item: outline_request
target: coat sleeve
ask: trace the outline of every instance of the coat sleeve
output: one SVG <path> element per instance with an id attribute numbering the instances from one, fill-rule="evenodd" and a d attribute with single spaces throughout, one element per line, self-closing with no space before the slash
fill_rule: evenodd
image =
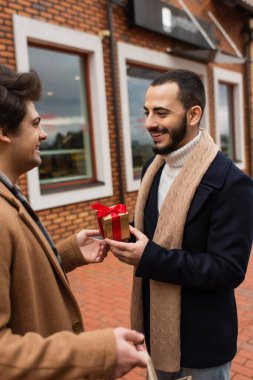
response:
<path id="1" fill-rule="evenodd" d="M 46 380 L 59 379 L 63 380 L 84 379 L 111 379 L 115 363 L 115 346 L 113 330 L 111 329 L 98 330 L 91 332 L 84 332 L 78 335 L 70 332 L 59 332 L 48 337 L 44 338 L 38 334 L 31 332 L 21 336 L 12 333 L 11 330 L 1 325 L 0 342 L 0 378 L 6 380 Z"/>
<path id="2" fill-rule="evenodd" d="M 75 269 L 76 268 L 87 264 L 84 258 L 78 245 L 76 235 L 71 235 L 71 236 L 57 244 L 56 246 L 57 250 L 60 255 L 62 262 L 64 268 L 67 273 Z"/>
<path id="3" fill-rule="evenodd" d="M 136 271 L 136 276 L 166 282 L 177 284 L 186 287 L 205 289 L 232 289 L 238 286 L 244 280 L 252 244 L 253 234 L 253 189 L 252 180 L 244 174 L 237 175 L 237 171 L 230 173 L 230 178 L 224 187 L 217 196 L 213 206 L 208 225 L 208 233 L 205 250 L 201 252 L 191 252 L 186 249 L 172 249 L 168 250 L 149 240 Z"/>

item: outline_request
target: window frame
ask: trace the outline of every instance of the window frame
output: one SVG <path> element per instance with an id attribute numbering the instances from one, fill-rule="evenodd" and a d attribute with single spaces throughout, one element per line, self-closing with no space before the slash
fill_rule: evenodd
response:
<path id="1" fill-rule="evenodd" d="M 92 119 L 91 100 L 91 95 L 89 79 L 89 65 L 88 54 L 83 52 L 58 47 L 54 46 L 54 47 L 43 44 L 28 41 L 28 48 L 31 47 L 53 51 L 67 53 L 78 56 L 82 60 L 85 67 L 85 76 L 87 104 L 86 103 L 89 123 L 89 128 L 91 148 L 91 159 L 92 171 L 93 175 L 89 178 L 77 179 L 72 180 L 52 182 L 48 184 L 40 184 L 41 193 L 56 192 L 67 190 L 72 187 L 73 188 L 77 185 L 92 185 L 96 180 L 96 158 L 94 153 L 95 149 L 94 144 L 94 136 Z M 43 150 L 42 157 L 43 161 L 44 151 Z M 42 119 L 42 126 L 43 124 L 43 117 Z M 48 150 L 48 151 L 50 155 L 50 150 Z"/>
<path id="2" fill-rule="evenodd" d="M 192 65 L 193 62 L 188 60 L 153 50 L 122 42 L 118 42 L 117 46 L 118 50 L 119 74 L 122 123 L 124 147 L 124 154 L 127 192 L 138 191 L 140 184 L 140 180 L 134 179 L 134 175 L 131 142 L 131 130 L 129 114 L 129 108 L 127 82 L 127 65 L 131 64 L 149 68 L 150 69 L 165 70 L 181 68 L 182 69 L 189 69 L 189 61 Z M 207 65 L 195 62 L 194 63 L 194 72 L 200 75 L 203 81 L 206 92 L 206 107 L 201 124 L 209 131 L 209 113 L 208 90 L 208 86 Z"/>
<path id="3" fill-rule="evenodd" d="M 218 111 L 219 107 L 219 83 L 224 83 L 233 87 L 233 95 L 232 93 L 233 101 L 233 117 L 234 151 L 234 156 L 240 161 L 235 163 L 239 169 L 244 170 L 246 166 L 245 165 L 245 154 L 244 125 L 243 93 L 243 77 L 241 73 L 235 72 L 231 70 L 215 67 L 214 67 L 213 71 L 214 83 L 215 119 L 216 141 L 217 145 L 220 146 L 220 142 L 219 119 Z"/>
<path id="4" fill-rule="evenodd" d="M 13 15 L 14 35 L 17 69 L 19 71 L 28 71 L 29 67 L 28 44 L 31 43 L 69 50 L 79 52 L 88 55 L 89 82 L 88 87 L 93 89 L 90 94 L 91 120 L 93 127 L 95 163 L 95 171 L 97 175 L 96 182 L 81 188 L 45 194 L 42 194 L 40 189 L 38 168 L 35 168 L 27 173 L 27 181 L 29 200 L 32 207 L 36 210 L 40 210 L 52 207 L 56 207 L 73 203 L 81 202 L 104 197 L 113 196 L 110 152 L 106 100 L 106 95 L 102 43 L 100 37 L 86 33 L 55 25 L 18 15 Z"/>

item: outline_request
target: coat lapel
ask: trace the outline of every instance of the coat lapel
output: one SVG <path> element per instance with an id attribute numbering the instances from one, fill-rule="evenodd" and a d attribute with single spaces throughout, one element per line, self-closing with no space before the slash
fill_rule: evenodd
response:
<path id="1" fill-rule="evenodd" d="M 67 279 L 54 253 L 47 240 L 42 232 L 38 227 L 31 217 L 23 207 L 24 206 L 20 206 L 19 212 L 19 216 L 33 233 L 36 237 L 40 243 L 43 249 L 54 269 L 59 276 L 63 281 L 64 283 L 68 285 Z"/>
<path id="2" fill-rule="evenodd" d="M 68 282 L 66 277 L 56 257 L 47 240 L 44 235 L 33 220 L 29 214 L 25 209 L 19 200 L 15 198 L 11 192 L 5 187 L 3 192 L 1 186 L 0 193 L 1 195 L 18 210 L 19 216 L 36 237 L 40 243 L 52 266 L 55 271 L 61 279 L 64 284 L 69 288 Z"/>
<path id="3" fill-rule="evenodd" d="M 144 230 L 148 237 L 152 238 L 156 227 L 159 214 L 158 209 L 158 192 L 159 184 L 162 172 L 164 165 L 158 170 L 158 171 L 155 176 L 149 193 L 144 211 Z"/>
<path id="4" fill-rule="evenodd" d="M 232 163 L 225 158 L 223 154 L 219 152 L 205 174 L 195 194 L 190 207 L 186 220 L 186 224 L 190 223 L 197 213 L 201 210 L 203 206 L 208 200 L 213 192 L 214 191 L 219 189 L 222 187 L 228 171 Z"/>

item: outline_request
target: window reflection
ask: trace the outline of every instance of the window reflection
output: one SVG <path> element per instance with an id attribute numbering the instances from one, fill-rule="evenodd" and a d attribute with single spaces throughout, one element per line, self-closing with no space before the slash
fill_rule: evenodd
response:
<path id="1" fill-rule="evenodd" d="M 219 115 L 219 123 L 220 143 L 220 147 L 222 152 L 227 156 L 233 160 L 235 160 L 234 137 L 234 129 L 233 106 L 233 86 L 230 84 L 219 82 L 219 107 L 218 111 Z"/>
<path id="2" fill-rule="evenodd" d="M 47 140 L 44 141 L 41 148 L 42 163 L 39 169 L 39 178 L 42 191 L 53 188 L 62 186 L 78 184 L 93 178 L 91 139 L 91 133 L 88 115 L 86 81 L 86 72 L 85 57 L 74 53 L 58 51 L 47 48 L 34 46 L 29 46 L 29 53 L 30 67 L 34 68 L 38 73 L 41 79 L 43 88 L 43 93 L 42 100 L 36 104 L 37 110 L 41 116 L 42 120 L 41 124 L 48 136 Z"/>
<path id="3" fill-rule="evenodd" d="M 133 162 L 134 179 L 140 178 L 142 167 L 145 162 L 153 155 L 152 146 L 152 141 L 150 136 L 145 129 L 145 120 L 143 108 L 146 92 L 152 80 L 156 78 L 162 72 L 160 71 L 128 64 L 127 71 L 127 77 L 128 93 L 131 133 L 132 156 Z"/>

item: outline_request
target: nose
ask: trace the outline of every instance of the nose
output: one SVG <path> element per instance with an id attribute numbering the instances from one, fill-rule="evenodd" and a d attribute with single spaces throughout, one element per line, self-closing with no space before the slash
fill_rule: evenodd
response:
<path id="1" fill-rule="evenodd" d="M 41 126 L 39 128 L 39 137 L 40 141 L 46 140 L 48 136 L 47 134 Z"/>
<path id="2" fill-rule="evenodd" d="M 149 114 L 146 119 L 145 126 L 147 130 L 151 129 L 158 126 L 158 124 L 156 120 L 152 114 Z"/>

